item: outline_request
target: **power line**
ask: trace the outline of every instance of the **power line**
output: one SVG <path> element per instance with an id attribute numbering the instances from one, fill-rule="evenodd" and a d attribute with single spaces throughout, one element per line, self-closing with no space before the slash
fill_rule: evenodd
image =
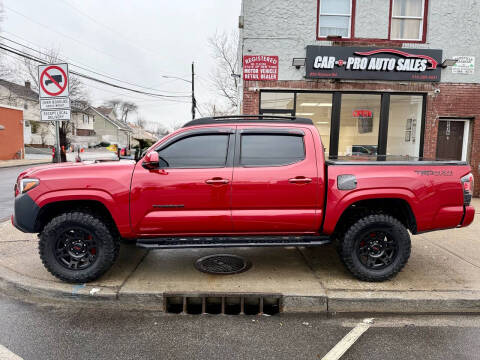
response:
<path id="1" fill-rule="evenodd" d="M 43 27 L 55 33 L 71 40 L 86 47 L 91 49 L 108 56 L 116 60 L 121 60 L 125 62 L 126 62 L 126 59 L 119 59 L 110 54 L 98 49 L 91 46 L 75 38 L 70 36 L 51 28 L 48 26 L 35 20 L 34 20 L 18 11 L 15 10 L 5 5 L 4 6 L 5 8 L 26 19 L 31 22 Z"/>
<path id="2" fill-rule="evenodd" d="M 161 90 L 156 89 L 147 87 L 133 83 L 122 80 L 109 75 L 104 74 L 94 70 L 78 65 L 73 62 L 64 60 L 58 58 L 59 61 L 63 62 L 67 62 L 72 65 L 83 70 L 85 70 L 104 77 L 123 83 L 141 88 L 148 90 L 151 90 L 161 92 L 180 93 L 184 94 L 188 92 L 180 92 Z M 44 56 L 49 56 L 49 54 L 45 53 L 21 43 L 16 41 L 0 35 L 0 39 L 1 38 L 18 45 L 30 50 L 34 51 Z M 15 48 L 8 46 L 13 49 Z"/>
<path id="3" fill-rule="evenodd" d="M 5 5 L 4 7 L 15 13 L 20 16 L 23 17 L 31 22 L 43 27 L 51 31 L 69 39 L 78 43 L 84 46 L 94 50 L 110 57 L 113 59 L 117 60 L 121 60 L 126 63 L 127 63 L 125 59 L 119 59 L 114 56 L 110 54 L 95 48 L 77 39 L 56 30 L 25 15 L 20 12 L 9 7 Z M 181 80 L 190 83 L 190 81 L 177 76 L 161 75 L 161 77 L 165 78 L 169 78 Z"/>
<path id="4" fill-rule="evenodd" d="M 74 75 L 106 85 L 111 86 L 116 88 L 133 92 L 149 96 L 161 98 L 189 98 L 189 96 L 171 95 L 165 95 L 152 93 L 134 89 L 115 84 L 84 74 L 74 71 L 69 71 Z M 45 61 L 35 57 L 31 54 L 25 53 L 20 50 L 16 49 L 4 44 L 0 44 L 0 49 L 2 49 L 9 52 L 28 59 L 42 64 L 46 64 Z"/>
<path id="5" fill-rule="evenodd" d="M 98 21 L 97 20 L 86 13 L 79 9 L 67 0 L 63 1 L 57 0 L 68 6 L 74 10 L 81 15 L 87 18 L 91 21 L 100 26 L 121 37 L 129 43 L 134 46 L 138 48 L 147 52 L 149 52 L 155 55 L 158 55 L 158 52 L 149 49 L 139 45 L 119 32 L 103 23 Z"/>
<path id="6" fill-rule="evenodd" d="M 2 32 L 9 34 L 14 37 L 22 40 L 34 46 L 38 47 L 38 49 L 43 49 L 46 51 L 50 50 L 46 48 L 34 43 L 32 41 L 18 35 L 10 32 L 8 31 L 2 30 Z M 190 83 L 190 81 L 178 76 L 166 75 L 159 75 L 160 77 L 172 79 L 172 80 L 166 82 L 159 85 L 164 85 L 173 82 L 177 80 L 181 80 Z M 93 71 L 91 66 L 90 66 L 78 61 L 75 62 L 86 67 L 90 70 L 88 71 Z M 24 45 L 22 45 L 33 50 L 41 54 L 45 54 L 38 50 Z M 71 58 L 67 56 L 64 58 L 68 59 Z M 177 92 L 180 93 L 189 93 L 187 92 Z M 172 93 L 175 91 L 167 91 Z M 67 62 L 71 63 L 71 60 Z M 112 77 L 114 76 L 112 75 L 108 75 Z M 108 76 L 104 75 L 102 75 L 106 77 Z"/>
<path id="7" fill-rule="evenodd" d="M 109 90 L 95 86 L 91 84 L 87 86 L 98 90 L 103 92 L 107 92 L 118 96 L 126 96 L 130 99 L 136 100 L 135 101 L 135 103 L 156 103 L 159 101 L 163 102 L 164 101 L 175 103 L 189 104 L 190 102 L 191 101 L 186 101 L 171 99 L 157 98 L 153 99 L 149 99 L 138 97 L 133 97 L 127 94 Z"/>

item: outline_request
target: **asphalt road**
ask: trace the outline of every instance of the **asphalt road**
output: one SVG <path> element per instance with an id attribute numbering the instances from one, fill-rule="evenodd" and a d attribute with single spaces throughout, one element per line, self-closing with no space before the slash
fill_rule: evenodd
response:
<path id="1" fill-rule="evenodd" d="M 27 165 L 29 166 L 10 167 L 4 168 L 0 168 L 0 221 L 6 220 L 13 213 L 14 195 L 13 188 L 17 177 L 19 173 L 28 168 L 33 167 L 33 165 Z"/>
<path id="2" fill-rule="evenodd" d="M 0 344 L 24 359 L 251 359 L 320 359 L 366 316 L 349 317 L 316 315 L 237 316 L 209 315 L 167 315 L 156 312 L 119 311 L 83 309 L 78 307 L 47 307 L 19 302 L 0 296 Z M 408 317 L 376 317 L 373 324 L 345 354 L 341 359 L 371 359 L 477 359 L 480 352 L 480 316 L 414 316 Z"/>

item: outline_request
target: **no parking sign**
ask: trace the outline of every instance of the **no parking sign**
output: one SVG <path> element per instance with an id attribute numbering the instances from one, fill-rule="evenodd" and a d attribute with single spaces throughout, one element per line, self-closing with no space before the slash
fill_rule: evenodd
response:
<path id="1" fill-rule="evenodd" d="M 57 120 L 70 120 L 69 80 L 68 71 L 68 64 L 50 64 L 48 65 L 41 65 L 38 67 L 39 77 L 39 92 L 41 115 L 42 120 L 46 121 Z"/>

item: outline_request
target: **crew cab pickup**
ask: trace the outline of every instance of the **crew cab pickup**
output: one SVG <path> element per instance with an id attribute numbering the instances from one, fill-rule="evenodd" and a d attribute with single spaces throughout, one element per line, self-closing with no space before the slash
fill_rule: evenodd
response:
<path id="1" fill-rule="evenodd" d="M 69 282 L 89 282 L 107 272 L 118 256 L 121 239 L 134 242 L 141 247 L 152 249 L 207 247 L 260 246 L 310 246 L 334 243 L 343 263 L 354 276 L 365 281 L 381 281 L 391 278 L 406 265 L 411 250 L 410 235 L 435 230 L 468 226 L 473 220 L 475 210 L 470 204 L 473 190 L 473 178 L 470 167 L 465 162 L 433 161 L 392 161 L 385 157 L 326 160 L 320 135 L 310 119 L 256 115 L 207 118 L 193 120 L 149 148 L 140 159 L 103 162 L 53 164 L 32 168 L 20 174 L 15 187 L 15 207 L 12 222 L 19 230 L 39 234 L 39 253 L 45 267 L 56 277 Z"/>

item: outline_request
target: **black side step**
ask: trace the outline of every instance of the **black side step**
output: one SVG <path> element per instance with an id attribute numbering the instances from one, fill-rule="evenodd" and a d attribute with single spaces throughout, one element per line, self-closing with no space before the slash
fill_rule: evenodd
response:
<path id="1" fill-rule="evenodd" d="M 138 247 L 150 249 L 163 249 L 186 248 L 201 248 L 224 247 L 252 247 L 285 246 L 314 246 L 323 245 L 331 243 L 331 239 L 327 236 L 315 236 L 309 235 L 307 236 L 245 236 L 239 237 L 235 236 L 231 237 L 227 236 L 209 237 L 170 237 L 148 238 L 138 239 L 136 243 Z"/>

